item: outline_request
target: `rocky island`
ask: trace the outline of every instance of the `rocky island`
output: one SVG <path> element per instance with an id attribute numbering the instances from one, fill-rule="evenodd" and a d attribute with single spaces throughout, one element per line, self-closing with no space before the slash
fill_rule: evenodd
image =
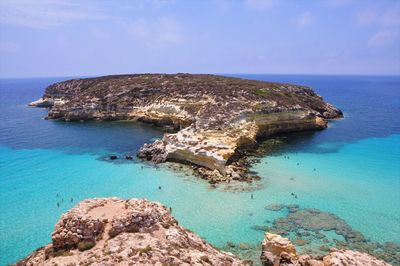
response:
<path id="1" fill-rule="evenodd" d="M 195 165 L 195 172 L 212 183 L 231 180 L 250 181 L 254 176 L 248 172 L 247 162 L 242 158 L 246 151 L 256 148 L 259 141 L 273 134 L 285 132 L 323 129 L 327 127 L 327 119 L 339 118 L 343 116 L 341 111 L 325 101 L 309 87 L 287 84 L 266 82 L 213 75 L 193 74 L 137 74 L 133 75 L 119 75 L 70 80 L 53 84 L 47 88 L 43 97 L 37 101 L 31 103 L 30 106 L 45 107 L 49 108 L 47 118 L 65 121 L 106 120 L 135 120 L 162 126 L 169 129 L 170 133 L 165 133 L 163 139 L 150 144 L 145 144 L 138 153 L 139 157 L 157 163 L 172 161 Z"/>
<path id="2" fill-rule="evenodd" d="M 135 199 L 125 200 L 117 198 L 98 198 L 83 201 L 62 216 L 56 225 L 52 235 L 52 243 L 38 249 L 24 259 L 16 263 L 17 266 L 56 265 L 150 265 L 209 265 L 224 266 L 237 265 L 296 266 L 387 266 L 390 265 L 367 254 L 354 251 L 332 249 L 329 254 L 321 259 L 317 259 L 305 254 L 299 255 L 294 246 L 288 239 L 272 233 L 266 233 L 260 252 L 260 261 L 247 261 L 239 258 L 230 253 L 218 250 L 189 230 L 179 225 L 177 220 L 172 216 L 169 209 L 157 202 L 151 202 L 144 199 Z"/>

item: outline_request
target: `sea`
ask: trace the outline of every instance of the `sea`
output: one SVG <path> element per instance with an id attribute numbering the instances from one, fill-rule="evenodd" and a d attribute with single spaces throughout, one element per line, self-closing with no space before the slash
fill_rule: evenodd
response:
<path id="1" fill-rule="evenodd" d="M 320 252 L 328 247 L 335 246 L 371 251 L 395 265 L 400 243 L 400 76 L 282 75 L 265 75 L 231 74 L 229 76 L 310 86 L 327 101 L 343 110 L 345 118 L 331 121 L 327 130 L 284 134 L 271 137 L 265 141 L 266 153 L 257 159 L 252 168 L 262 178 L 249 190 L 249 184 L 237 184 L 234 189 L 226 185 L 211 186 L 205 181 L 194 177 L 190 172 L 173 170 L 168 164 L 155 167 L 135 159 L 131 161 L 120 159 L 111 162 L 106 158 L 112 153 L 121 158 L 128 153 L 134 156 L 139 147 L 162 137 L 163 131 L 159 128 L 137 122 L 59 122 L 44 119 L 47 109 L 27 107 L 28 103 L 41 97 L 46 87 L 52 83 L 69 79 L 68 77 L 12 79 L 0 79 L 0 266 L 13 263 L 29 254 L 36 249 L 51 242 L 51 233 L 60 216 L 83 199 L 97 197 L 143 198 L 160 202 L 172 209 L 172 213 L 184 227 L 189 228 L 215 246 L 245 257 L 251 248 L 258 249 L 266 231 L 280 232 L 293 240 L 299 250 Z"/>

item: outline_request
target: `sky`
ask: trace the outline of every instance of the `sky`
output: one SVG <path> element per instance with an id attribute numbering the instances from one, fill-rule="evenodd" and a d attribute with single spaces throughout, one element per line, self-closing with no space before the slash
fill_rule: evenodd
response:
<path id="1" fill-rule="evenodd" d="M 88 0 L 84 1 L 64 0 L 0 0 L 0 78 L 103 75 L 108 74 L 161 72 L 166 73 L 227 73 L 314 74 L 400 75 L 400 0 L 206 0 L 152 0 L 112 1 Z"/>

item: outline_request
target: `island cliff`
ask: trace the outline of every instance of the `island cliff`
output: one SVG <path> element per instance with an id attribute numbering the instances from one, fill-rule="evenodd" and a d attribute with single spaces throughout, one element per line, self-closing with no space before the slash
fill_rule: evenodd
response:
<path id="1" fill-rule="evenodd" d="M 56 225 L 52 235 L 52 243 L 36 250 L 29 256 L 14 265 L 20 266 L 53 265 L 169 265 L 207 265 L 224 266 L 261 264 L 267 266 L 386 266 L 390 265 L 367 254 L 348 250 L 340 250 L 332 249 L 330 253 L 320 260 L 306 255 L 299 255 L 293 245 L 288 239 L 274 234 L 266 233 L 260 252 L 261 256 L 259 261 L 245 261 L 229 253 L 216 249 L 191 231 L 179 225 L 177 221 L 166 207 L 157 202 L 152 202 L 142 199 L 97 198 L 83 201 L 62 216 Z"/>
<path id="2" fill-rule="evenodd" d="M 339 118 L 343 116 L 342 112 L 325 101 L 309 87 L 288 84 L 274 83 L 211 75 L 175 74 L 139 74 L 111 76 L 71 80 L 54 84 L 46 88 L 46 92 L 42 98 L 29 105 L 50 108 L 47 118 L 65 121 L 98 120 L 136 120 L 166 127 L 174 132 L 164 134 L 163 139 L 143 146 L 138 153 L 139 157 L 158 163 L 166 161 L 175 161 L 199 166 L 198 173 L 212 183 L 228 180 L 251 180 L 252 177 L 239 159 L 243 156 L 243 151 L 256 147 L 259 140 L 274 134 L 285 132 L 323 129 L 327 127 L 327 119 Z"/>

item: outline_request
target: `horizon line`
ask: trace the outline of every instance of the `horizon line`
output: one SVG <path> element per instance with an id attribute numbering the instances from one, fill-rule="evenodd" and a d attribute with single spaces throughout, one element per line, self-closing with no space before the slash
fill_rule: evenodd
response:
<path id="1" fill-rule="evenodd" d="M 32 76 L 10 77 L 1 77 L 0 75 L 0 80 L 13 79 L 30 79 L 53 78 L 86 78 L 108 76 L 133 75 L 138 74 L 194 74 L 217 75 L 223 75 L 221 76 L 228 75 L 279 75 L 284 76 L 288 75 L 295 76 L 364 76 L 387 77 L 400 77 L 400 73 L 396 74 L 343 74 L 345 73 L 339 74 L 315 73 L 316 74 L 308 73 L 245 73 L 216 73 L 194 72 L 143 72 L 141 73 L 137 72 L 132 73 L 121 73 L 99 74 L 94 74 L 72 75 L 67 75 L 63 76 L 59 75 L 51 76 Z"/>

